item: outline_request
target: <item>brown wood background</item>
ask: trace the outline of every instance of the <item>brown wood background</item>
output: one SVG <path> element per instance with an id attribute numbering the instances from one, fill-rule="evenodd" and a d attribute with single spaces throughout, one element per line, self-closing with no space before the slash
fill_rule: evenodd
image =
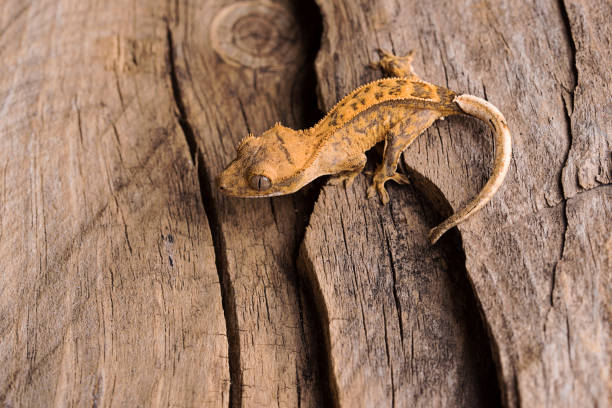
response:
<path id="1" fill-rule="evenodd" d="M 503 406 L 612 407 L 612 4 L 609 0 L 473 1 L 316 0 L 176 1 L 2 0 L 0 12 L 0 407 L 106 406 L 266 406 Z M 310 126 L 344 94 L 381 74 L 367 67 L 379 46 L 400 54 L 416 49 L 415 69 L 425 80 L 489 99 L 506 115 L 513 137 L 513 158 L 506 182 L 488 206 L 433 247 L 426 243 L 426 231 L 476 193 L 489 175 L 493 146 L 489 129 L 474 119 L 458 117 L 436 123 L 404 154 L 404 167 L 414 181 L 410 187 L 390 186 L 391 203 L 385 207 L 365 196 L 367 177 L 361 175 L 350 189 L 317 183 L 292 196 L 255 200 L 223 198 L 215 188 L 215 177 L 234 156 L 236 143 L 249 132 L 259 133 L 278 121 L 295 128 Z"/>

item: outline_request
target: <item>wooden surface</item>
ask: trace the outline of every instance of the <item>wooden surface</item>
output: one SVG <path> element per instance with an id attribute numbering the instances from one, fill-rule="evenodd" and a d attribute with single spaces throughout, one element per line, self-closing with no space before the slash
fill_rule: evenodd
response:
<path id="1" fill-rule="evenodd" d="M 180 401 L 186 405 L 227 405 L 229 398 L 229 380 L 227 334 L 209 224 L 200 196 L 197 174 L 177 119 L 171 83 L 166 27 L 158 9 L 136 5 L 127 13 L 119 13 L 120 2 L 105 4 L 77 1 L 3 2 L 0 44 L 3 62 L 0 86 L 2 188 L 0 258 L 2 262 L 0 293 L 0 406 L 165 406 Z"/>
<path id="2" fill-rule="evenodd" d="M 280 120 L 291 126 L 304 126 L 303 91 L 294 89 L 297 82 L 304 79 L 308 38 L 296 21 L 289 1 L 272 3 L 248 1 L 238 2 L 203 1 L 179 4 L 172 14 L 177 84 L 184 109 L 184 120 L 188 123 L 200 166 L 203 195 L 208 214 L 213 217 L 217 268 L 221 274 L 229 342 L 232 405 L 259 406 L 319 406 L 323 397 L 319 384 L 317 348 L 309 308 L 301 296 L 294 259 L 304 226 L 303 214 L 309 205 L 304 193 L 270 200 L 239 200 L 222 197 L 217 190 L 214 179 L 234 156 L 237 143 L 251 132 L 260 133 Z"/>
<path id="3" fill-rule="evenodd" d="M 360 2 L 319 0 L 327 30 L 316 65 L 325 108 L 356 85 L 374 77 L 363 66 L 373 59 L 376 46 L 402 53 L 416 48 L 415 71 L 427 80 L 448 85 L 451 89 L 483 96 L 500 108 L 506 117 L 513 135 L 513 159 L 507 179 L 496 197 L 480 214 L 459 227 L 468 279 L 481 308 L 496 363 L 502 403 L 508 406 L 604 406 L 612 404 L 612 380 L 610 368 L 612 322 L 611 249 L 612 193 L 610 186 L 612 131 L 611 125 L 612 101 L 607 90 L 612 76 L 610 61 L 611 28 L 601 20 L 612 14 L 610 2 L 454 2 Z M 457 209 L 483 185 L 489 171 L 491 156 L 491 136 L 484 126 L 471 119 L 455 118 L 436 124 L 405 153 L 405 162 L 416 176 L 415 183 L 434 203 L 443 202 Z M 335 226 L 328 218 L 329 209 L 341 202 L 347 193 L 333 190 L 321 197 L 311 217 L 311 227 L 304 243 L 310 258 L 316 258 L 322 246 L 328 253 L 355 246 L 355 241 L 340 243 L 331 250 L 315 238 L 343 228 L 344 215 L 353 211 L 340 211 Z M 323 287 L 320 302 L 328 306 L 352 289 L 343 282 L 333 287 L 332 298 L 325 297 L 331 269 L 327 263 L 314 264 L 314 279 Z M 331 358 L 346 361 L 346 349 L 334 353 L 333 343 L 342 339 L 342 333 L 335 335 L 330 323 Z M 358 378 L 380 363 L 371 359 L 355 368 L 352 377 Z M 346 381 L 340 385 L 351 396 L 352 378 L 342 369 L 336 378 Z M 368 252 L 378 243 L 383 249 L 388 243 L 368 237 Z M 351 256 L 351 264 L 367 263 L 367 256 Z M 443 215 L 447 205 L 437 205 Z M 356 26 L 362 27 L 360 35 L 355 35 Z"/>
<path id="4" fill-rule="evenodd" d="M 499 406 L 612 406 L 612 154 L 612 53 L 611 2 L 600 0 L 398 2 L 388 0 L 242 1 L 96 2 L 91 0 L 6 0 L 0 4 L 0 348 L 0 407 L 37 406 Z M 476 193 L 489 175 L 493 147 L 490 131 L 475 119 L 458 117 L 434 124 L 403 156 L 413 186 L 389 186 L 391 202 L 386 208 L 364 194 L 369 178 L 360 175 L 350 189 L 316 183 L 296 195 L 260 200 L 229 199 L 218 195 L 214 178 L 232 158 L 238 141 L 250 132 L 258 134 L 278 121 L 295 128 L 310 126 L 324 111 L 359 84 L 381 76 L 366 65 L 375 59 L 377 46 L 403 53 L 416 49 L 415 71 L 426 80 L 489 99 L 506 115 L 513 137 L 513 159 L 506 182 L 488 206 L 433 247 L 426 244 L 426 231 Z"/>

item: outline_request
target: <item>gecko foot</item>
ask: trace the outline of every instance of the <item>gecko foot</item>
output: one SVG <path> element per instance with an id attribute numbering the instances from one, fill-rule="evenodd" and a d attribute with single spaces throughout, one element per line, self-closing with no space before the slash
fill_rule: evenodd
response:
<path id="1" fill-rule="evenodd" d="M 339 185 L 344 183 L 345 188 L 349 188 L 353 183 L 356 177 L 361 171 L 349 171 L 343 172 L 335 176 L 329 178 L 328 184 L 333 185 Z"/>
<path id="2" fill-rule="evenodd" d="M 327 182 L 331 185 L 340 185 L 343 181 L 346 189 L 351 186 L 356 176 L 363 170 L 367 160 L 366 154 L 361 154 L 351 158 L 342 164 L 342 170 L 330 178 Z"/>
<path id="3" fill-rule="evenodd" d="M 383 204 L 387 204 L 389 201 L 389 196 L 384 186 L 384 183 L 389 180 L 393 180 L 399 184 L 409 184 L 410 180 L 404 175 L 400 173 L 396 172 L 391 176 L 385 176 L 382 171 L 377 171 L 374 175 L 372 185 L 368 188 L 367 193 L 367 198 L 372 198 L 378 193 L 380 199 Z"/>
<path id="4" fill-rule="evenodd" d="M 384 182 L 379 184 L 373 184 L 368 188 L 367 193 L 367 197 L 370 198 L 374 197 L 378 192 L 378 194 L 380 199 L 383 205 L 387 204 L 389 201 L 389 196 L 384 186 Z"/>
<path id="5" fill-rule="evenodd" d="M 400 77 L 404 77 L 419 78 L 414 72 L 411 65 L 414 55 L 414 51 L 411 51 L 407 54 L 403 56 L 397 56 L 390 52 L 383 49 L 377 49 L 380 58 L 379 62 L 371 63 L 369 67 L 375 68 L 379 68 L 389 75 Z"/>

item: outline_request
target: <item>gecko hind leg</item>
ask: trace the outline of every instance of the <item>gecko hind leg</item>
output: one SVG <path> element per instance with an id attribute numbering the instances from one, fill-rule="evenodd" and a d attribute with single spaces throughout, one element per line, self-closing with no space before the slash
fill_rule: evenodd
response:
<path id="1" fill-rule="evenodd" d="M 378 194 L 382 203 L 385 204 L 389 201 L 389 197 L 384 185 L 385 181 L 392 180 L 400 184 L 405 184 L 409 183 L 409 179 L 402 174 L 397 172 L 397 166 L 402 153 L 411 143 L 442 114 L 433 110 L 421 109 L 415 109 L 406 112 L 406 118 L 401 122 L 390 130 L 385 139 L 385 144 L 382 161 L 374 173 L 372 184 L 367 190 L 368 199 Z"/>
<path id="2" fill-rule="evenodd" d="M 421 79 L 417 76 L 412 67 L 411 62 L 414 56 L 414 50 L 403 56 L 397 56 L 390 52 L 382 49 L 377 49 L 380 59 L 377 63 L 370 64 L 371 67 L 376 68 L 380 68 L 386 75 L 407 78 L 413 80 L 418 80 Z"/>
<path id="3" fill-rule="evenodd" d="M 383 160 L 374 172 L 371 186 L 368 188 L 367 193 L 368 198 L 372 198 L 377 194 L 383 204 L 387 204 L 389 200 L 389 196 L 384 186 L 385 182 L 392 180 L 400 184 L 408 184 L 409 180 L 406 176 L 396 171 L 398 163 L 402 153 L 414 139 L 398 132 L 390 132 L 385 141 L 385 146 L 383 154 Z"/>

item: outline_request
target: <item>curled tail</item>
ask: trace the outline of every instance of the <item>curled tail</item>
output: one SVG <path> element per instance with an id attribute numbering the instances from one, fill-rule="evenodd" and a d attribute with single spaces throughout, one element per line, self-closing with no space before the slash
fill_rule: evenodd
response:
<path id="1" fill-rule="evenodd" d="M 493 173 L 491 177 L 479 193 L 465 206 L 429 232 L 429 239 L 432 244 L 436 242 L 446 231 L 462 222 L 483 207 L 492 197 L 501 185 L 504 179 L 508 169 L 511 157 L 511 136 L 504 118 L 500 111 L 492 104 L 482 99 L 472 95 L 460 95 L 453 100 L 461 109 L 464 113 L 478 118 L 489 124 L 493 130 L 495 142 L 495 153 Z"/>

